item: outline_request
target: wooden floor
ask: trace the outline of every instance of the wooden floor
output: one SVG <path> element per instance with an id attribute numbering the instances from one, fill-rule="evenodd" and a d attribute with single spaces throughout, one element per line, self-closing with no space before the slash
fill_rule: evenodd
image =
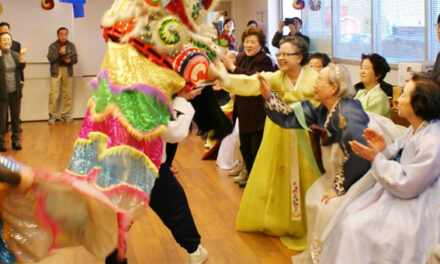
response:
<path id="1" fill-rule="evenodd" d="M 276 264 L 291 263 L 291 256 L 297 253 L 283 246 L 277 237 L 272 237 L 261 234 L 239 232 L 235 230 L 235 220 L 243 190 L 238 187 L 227 174 L 216 166 L 215 161 L 202 161 L 201 157 L 205 151 L 202 140 L 198 136 L 190 135 L 179 146 L 174 163 L 179 172 L 176 176 L 186 192 L 195 222 L 202 237 L 202 245 L 208 250 L 209 256 L 206 264 L 223 263 L 233 264 L 240 263 L 272 263 Z M 30 122 L 22 124 L 23 131 L 21 140 L 23 147 L 23 151 L 15 151 L 8 149 L 7 156 L 11 156 L 19 161 L 36 167 L 54 171 L 61 171 L 66 167 L 71 155 L 74 141 L 81 125 L 81 121 L 77 120 L 71 123 L 58 122 L 51 126 L 44 122 Z M 146 215 L 137 221 L 131 228 L 128 243 L 128 264 L 169 263 L 186 263 L 186 251 L 175 242 L 171 234 L 152 210 L 148 209 Z M 79 263 L 84 264 L 96 264 L 105 262 L 97 260 L 82 248 L 59 250 L 39 264 Z M 10 147 L 9 133 L 5 142 Z"/>

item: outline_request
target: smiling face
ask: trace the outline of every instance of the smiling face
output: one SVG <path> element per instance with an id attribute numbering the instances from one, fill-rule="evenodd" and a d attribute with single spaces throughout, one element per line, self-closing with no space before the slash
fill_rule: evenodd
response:
<path id="1" fill-rule="evenodd" d="M 412 80 L 406 82 L 403 89 L 403 93 L 399 96 L 398 101 L 398 115 L 404 118 L 409 119 L 412 117 L 416 116 L 413 108 L 411 104 L 411 102 L 412 94 L 416 87 L 416 83 Z"/>
<path id="2" fill-rule="evenodd" d="M 337 86 L 335 83 L 331 83 L 329 77 L 330 71 L 332 70 L 328 67 L 325 67 L 319 72 L 318 77 L 314 84 L 314 98 L 318 101 L 322 103 L 323 103 L 334 97 L 337 90 Z"/>
<path id="3" fill-rule="evenodd" d="M 246 37 L 244 41 L 244 49 L 246 56 L 251 57 L 257 54 L 261 49 L 262 48 L 259 42 L 258 36 L 256 35 L 250 35 Z"/>
<path id="4" fill-rule="evenodd" d="M 303 58 L 303 56 L 295 53 L 299 52 L 298 48 L 293 44 L 289 42 L 284 42 L 280 47 L 279 52 L 277 56 L 277 60 L 280 71 L 287 72 L 291 70 L 295 70 L 301 67 L 301 62 Z M 297 55 L 291 55 L 293 54 Z"/>
<path id="5" fill-rule="evenodd" d="M 374 86 L 377 84 L 380 77 L 381 76 L 376 76 L 375 72 L 374 71 L 373 65 L 369 59 L 364 59 L 362 62 L 359 74 L 360 74 L 360 79 L 361 81 L 366 87 L 372 85 L 370 86 Z"/>
<path id="6" fill-rule="evenodd" d="M 3 50 L 9 50 L 12 44 L 11 36 L 8 34 L 2 34 L 0 37 L 0 48 Z"/>

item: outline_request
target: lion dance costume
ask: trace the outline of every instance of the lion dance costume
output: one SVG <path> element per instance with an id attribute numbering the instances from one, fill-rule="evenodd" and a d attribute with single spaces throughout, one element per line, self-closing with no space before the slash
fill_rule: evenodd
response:
<path id="1" fill-rule="evenodd" d="M 32 180 L 26 188 L 17 188 L 5 183 L 1 184 L 1 220 L 0 263 L 38 262 L 54 248 L 82 245 L 97 258 L 104 259 L 116 248 L 121 252 L 125 252 L 125 237 L 132 222 L 144 212 L 162 159 L 163 143 L 160 136 L 165 131 L 171 115 L 171 96 L 183 89 L 191 89 L 208 78 L 208 70 L 222 76 L 225 70 L 220 67 L 216 68 L 218 55 L 221 51 L 214 41 L 209 24 L 205 23 L 206 16 L 215 6 L 217 0 L 115 0 L 112 6 L 105 14 L 102 21 L 103 35 L 107 42 L 107 50 L 99 73 L 90 84 L 94 92 L 88 103 L 88 107 L 67 169 L 61 174 L 53 174 L 28 168 L 10 159 L 0 158 L 2 170 L 21 175 L 22 170 L 32 171 Z"/>

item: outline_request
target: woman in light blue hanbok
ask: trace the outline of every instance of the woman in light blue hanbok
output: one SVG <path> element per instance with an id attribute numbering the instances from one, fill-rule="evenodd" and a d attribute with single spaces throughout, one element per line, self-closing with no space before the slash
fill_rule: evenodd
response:
<path id="1" fill-rule="evenodd" d="M 359 156 L 372 162 L 372 172 L 377 182 L 374 186 L 352 201 L 342 212 L 332 226 L 327 226 L 327 234 L 322 251 L 320 263 L 424 263 L 431 249 L 440 242 L 440 210 L 438 206 L 440 199 L 440 185 L 438 180 L 440 173 L 440 143 L 438 139 L 440 135 L 440 84 L 433 79 L 420 75 L 415 75 L 410 81 L 405 84 L 404 92 L 399 99 L 399 115 L 407 119 L 411 125 L 404 134 L 391 145 L 387 147 L 382 135 L 371 129 L 365 129 L 363 136 L 368 145 L 363 145 L 356 141 L 349 142 L 352 150 Z"/>

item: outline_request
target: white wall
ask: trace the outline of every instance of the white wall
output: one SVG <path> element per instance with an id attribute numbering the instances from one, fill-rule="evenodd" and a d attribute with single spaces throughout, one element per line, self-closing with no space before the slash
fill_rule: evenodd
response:
<path id="1" fill-rule="evenodd" d="M 99 71 L 102 59 L 104 55 L 106 46 L 102 34 L 100 23 L 103 12 L 110 7 L 113 0 L 90 0 L 85 6 L 85 18 L 73 18 L 72 5 L 68 3 L 56 3 L 52 10 L 46 11 L 41 8 L 41 2 L 30 0 L 21 0 L 19 1 L 3 1 L 3 12 L 0 17 L 2 21 L 6 21 L 10 23 L 13 38 L 25 45 L 30 45 L 30 51 L 24 56 L 27 63 L 24 71 L 25 79 L 22 102 L 21 119 L 25 121 L 36 120 L 46 120 L 48 116 L 48 97 L 50 85 L 49 64 L 46 57 L 49 45 L 56 40 L 56 29 L 65 25 L 69 30 L 69 40 L 75 44 L 78 55 L 78 62 L 74 67 L 74 77 L 72 83 L 72 92 L 73 100 L 71 114 L 73 118 L 80 118 L 84 116 L 86 108 L 86 103 L 92 92 L 87 86 L 87 82 Z M 20 9 L 20 15 L 15 11 Z"/>
<path id="2" fill-rule="evenodd" d="M 45 63 L 40 64 L 30 64 L 26 66 L 24 74 L 25 74 L 25 82 L 23 92 L 21 115 L 21 119 L 25 121 L 44 120 L 48 120 L 48 100 L 50 85 L 49 64 Z M 72 78 L 72 100 L 73 98 L 71 113 L 72 118 L 80 118 L 84 117 L 87 105 L 87 101 L 93 91 L 86 85 L 93 77 L 83 77 L 77 76 Z M 60 100 L 62 96 L 60 93 Z"/>

